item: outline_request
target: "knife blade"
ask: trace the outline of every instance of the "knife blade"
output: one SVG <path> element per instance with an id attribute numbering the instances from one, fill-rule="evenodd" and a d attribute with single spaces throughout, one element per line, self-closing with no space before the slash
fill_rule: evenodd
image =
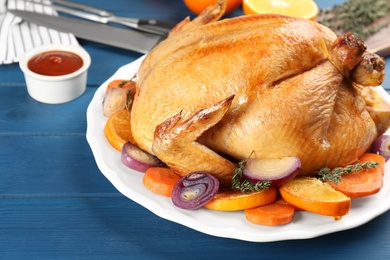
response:
<path id="1" fill-rule="evenodd" d="M 145 54 L 151 50 L 157 43 L 166 38 L 166 36 L 157 35 L 135 31 L 97 23 L 79 19 L 75 19 L 62 16 L 54 16 L 26 11 L 16 10 L 7 10 L 10 12 L 17 16 L 18 16 L 27 21 L 50 28 L 63 32 L 73 33 L 76 37 L 87 40 L 125 49 Z"/>
<path id="2" fill-rule="evenodd" d="M 37 2 L 33 0 L 23 0 L 23 1 L 36 5 L 44 7 L 46 6 L 52 8 L 58 12 L 81 18 L 88 20 L 105 24 L 110 23 L 115 23 L 130 27 L 130 28 L 140 30 L 138 31 L 148 32 L 153 34 L 162 35 L 169 33 L 175 25 L 171 23 L 154 19 L 143 19 L 128 17 L 121 17 L 102 9 L 87 5 L 69 1 L 61 0 L 51 0 L 50 3 L 42 2 Z"/>

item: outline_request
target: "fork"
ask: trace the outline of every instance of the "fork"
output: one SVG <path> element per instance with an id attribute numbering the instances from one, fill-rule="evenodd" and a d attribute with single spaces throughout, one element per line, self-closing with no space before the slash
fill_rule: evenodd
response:
<path id="1" fill-rule="evenodd" d="M 32 0 L 18 0 L 23 1 L 45 6 L 49 6 L 57 11 L 85 19 L 93 21 L 100 23 L 106 24 L 110 22 L 126 26 L 137 30 L 159 35 L 164 35 L 168 34 L 171 29 L 176 25 L 171 23 L 170 23 L 153 19 L 143 19 L 124 17 L 117 16 L 105 10 L 90 6 L 69 1 L 61 0 L 51 0 L 52 4 L 48 4 L 41 2 L 36 2 Z"/>

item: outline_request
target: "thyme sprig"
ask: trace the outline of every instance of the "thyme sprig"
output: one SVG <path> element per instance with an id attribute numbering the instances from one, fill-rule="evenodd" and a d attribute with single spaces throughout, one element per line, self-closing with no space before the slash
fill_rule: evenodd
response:
<path id="1" fill-rule="evenodd" d="M 123 88 L 128 82 L 128 80 L 123 80 L 122 82 L 118 84 L 119 88 Z"/>
<path id="2" fill-rule="evenodd" d="M 347 32 L 350 32 L 363 40 L 390 24 L 390 1 L 386 0 L 349 0 L 340 5 L 336 5 L 330 9 L 322 9 L 317 17 L 318 22 L 328 27 L 339 34 L 343 34 Z"/>
<path id="3" fill-rule="evenodd" d="M 132 90 L 130 89 L 127 93 L 126 109 L 130 111 L 132 102 L 133 102 L 132 94 Z"/>
<path id="4" fill-rule="evenodd" d="M 133 93 L 134 92 L 130 89 L 127 93 L 127 96 L 126 109 L 129 110 L 131 109 L 131 106 L 133 102 L 133 97 L 132 99 Z M 127 80 L 120 83 L 119 86 L 121 88 L 125 86 L 123 85 L 126 85 L 129 81 L 133 81 L 137 77 L 137 73 L 136 73 L 129 79 L 131 80 Z"/>
<path id="5" fill-rule="evenodd" d="M 239 167 L 234 169 L 234 174 L 232 178 L 232 186 L 231 186 L 233 190 L 239 190 L 243 193 L 248 193 L 252 191 L 259 191 L 264 190 L 270 187 L 271 183 L 270 181 L 265 181 L 253 182 L 247 179 L 243 176 L 243 172 L 246 166 L 247 162 L 247 161 L 253 153 L 254 152 L 252 152 L 248 159 L 240 162 L 238 164 Z"/>
<path id="6" fill-rule="evenodd" d="M 324 182 L 332 182 L 336 184 L 338 184 L 341 180 L 343 175 L 348 174 L 365 169 L 371 169 L 375 168 L 380 164 L 377 162 L 366 162 L 361 164 L 359 163 L 342 167 L 337 167 L 332 170 L 327 167 L 322 168 L 318 173 L 319 179 Z"/>

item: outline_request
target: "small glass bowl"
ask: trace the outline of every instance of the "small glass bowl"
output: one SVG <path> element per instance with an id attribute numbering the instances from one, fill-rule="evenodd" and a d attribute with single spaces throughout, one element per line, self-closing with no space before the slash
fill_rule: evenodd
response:
<path id="1" fill-rule="evenodd" d="M 61 45 L 53 44 L 51 45 L 45 45 L 32 49 L 24 54 L 20 60 L 19 65 L 24 75 L 29 95 L 34 99 L 43 103 L 54 104 L 58 104 L 68 102 L 77 98 L 85 92 L 87 83 L 87 72 L 91 62 L 90 54 L 80 46 L 66 45 Z M 35 73 L 28 68 L 28 61 L 36 55 L 47 51 L 64 51 L 71 52 L 78 55 L 83 61 L 82 67 L 76 71 L 69 74 L 58 76 L 48 76 Z"/>

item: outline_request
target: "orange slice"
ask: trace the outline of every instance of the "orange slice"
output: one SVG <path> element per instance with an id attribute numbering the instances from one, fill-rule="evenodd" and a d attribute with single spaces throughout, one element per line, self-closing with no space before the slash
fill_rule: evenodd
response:
<path id="1" fill-rule="evenodd" d="M 280 14 L 314 20 L 318 14 L 319 10 L 317 4 L 312 0 L 243 0 L 243 10 L 244 14 L 266 14 L 264 13 Z"/>
<path id="2" fill-rule="evenodd" d="M 351 199 L 342 193 L 333 189 L 330 185 L 312 177 L 298 177 L 287 183 L 279 188 L 280 193 L 283 199 L 288 203 L 298 208 L 319 214 L 328 216 L 332 216 L 338 219 L 345 215 L 349 212 L 351 205 Z"/>
<path id="3" fill-rule="evenodd" d="M 132 136 L 130 125 L 130 111 L 126 109 L 115 112 L 109 117 L 105 125 L 104 129 L 104 133 L 107 140 L 116 150 L 121 151 L 124 144 L 129 141 L 133 143 L 135 142 Z"/>
<path id="4" fill-rule="evenodd" d="M 269 204 L 275 201 L 277 193 L 274 187 L 269 188 L 258 192 L 244 193 L 240 191 L 233 191 L 231 190 L 221 191 L 210 201 L 203 206 L 209 209 L 223 211 L 231 211 L 242 210 L 257 207 L 264 205 Z"/>

